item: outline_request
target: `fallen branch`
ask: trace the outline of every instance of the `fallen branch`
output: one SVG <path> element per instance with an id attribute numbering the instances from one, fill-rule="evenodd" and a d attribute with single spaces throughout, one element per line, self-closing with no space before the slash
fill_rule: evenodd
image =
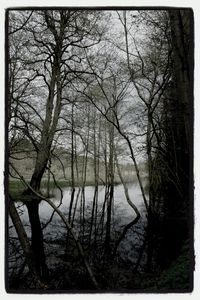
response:
<path id="1" fill-rule="evenodd" d="M 56 212 L 60 217 L 68 230 L 72 236 L 75 242 L 79 252 L 83 260 L 83 262 L 88 273 L 95 287 L 95 288 L 99 289 L 99 288 L 98 284 L 90 267 L 89 264 L 86 259 L 85 256 L 82 246 L 78 240 L 75 233 L 73 229 L 64 215 L 56 206 L 51 200 L 45 197 L 39 193 L 34 190 L 25 180 L 19 173 L 13 165 L 11 162 L 10 164 L 14 170 L 18 175 L 22 181 L 27 187 L 27 188 L 31 190 L 33 194 L 34 194 L 41 199 L 47 202 Z"/>
<path id="2" fill-rule="evenodd" d="M 42 199 L 44 200 L 54 209 L 61 218 L 63 222 L 66 225 L 67 231 L 68 229 L 73 238 L 76 244 L 80 254 L 82 258 L 87 271 L 95 287 L 98 289 L 98 284 L 90 267 L 89 264 L 86 259 L 85 256 L 83 249 L 80 243 L 77 238 L 75 233 L 71 226 L 68 222 L 68 221 L 64 215 L 54 204 L 51 200 L 47 199 Z"/>

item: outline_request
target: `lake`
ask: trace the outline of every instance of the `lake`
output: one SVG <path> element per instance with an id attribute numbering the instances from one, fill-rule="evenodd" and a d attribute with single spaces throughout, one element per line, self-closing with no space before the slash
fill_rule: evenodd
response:
<path id="1" fill-rule="evenodd" d="M 120 244 L 118 251 L 122 253 L 123 259 L 133 262 L 136 261 L 137 255 L 135 254 L 141 246 L 144 238 L 144 228 L 146 221 L 146 212 L 140 188 L 138 184 L 127 184 L 130 198 L 137 207 L 141 215 L 139 222 L 130 228 L 127 232 L 126 236 Z M 116 239 L 120 234 L 128 223 L 134 220 L 136 215 L 134 211 L 128 203 L 125 196 L 123 185 L 119 184 L 114 186 L 114 198 L 112 212 L 111 232 L 112 236 L 111 239 Z M 66 229 L 59 216 L 55 213 L 50 223 L 47 225 L 43 231 L 45 244 L 48 245 L 48 241 L 54 241 L 55 243 L 66 237 Z M 54 195 L 51 199 L 57 206 L 60 204 L 59 209 L 68 217 L 69 206 L 71 197 L 71 187 L 62 188 L 63 195 L 61 204 L 61 194 L 58 188 L 50 191 Z M 87 186 L 85 189 L 85 219 L 90 220 L 94 193 L 94 186 Z M 39 211 L 42 225 L 44 226 L 49 220 L 53 212 L 53 210 L 46 201 L 41 201 L 39 207 Z M 17 203 L 16 205 L 21 218 L 26 230 L 28 236 L 30 237 L 30 226 L 26 206 L 21 203 Z M 103 185 L 98 187 L 98 214 L 100 220 L 100 217 L 104 201 L 105 193 L 105 188 Z M 75 218 L 74 229 L 78 237 L 80 233 L 80 193 L 77 203 L 77 208 Z M 72 213 L 76 201 L 76 197 L 79 189 L 77 186 L 75 189 L 74 204 L 72 208 Z M 13 227 L 10 230 L 10 236 L 16 236 L 16 234 Z M 64 251 L 64 249 L 59 249 L 56 251 Z"/>

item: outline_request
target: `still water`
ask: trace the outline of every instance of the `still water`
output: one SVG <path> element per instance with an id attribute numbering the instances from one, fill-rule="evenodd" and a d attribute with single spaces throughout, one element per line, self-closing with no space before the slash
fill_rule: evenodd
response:
<path id="1" fill-rule="evenodd" d="M 114 192 L 113 211 L 112 209 L 113 217 L 113 222 L 116 218 L 118 223 L 121 226 L 125 225 L 133 220 L 136 216 L 134 211 L 128 203 L 125 195 L 123 185 L 119 184 L 114 187 Z M 67 217 L 68 215 L 69 208 L 71 196 L 71 187 L 62 188 L 63 196 L 61 200 L 61 194 L 58 188 L 51 191 L 54 195 L 51 199 Z M 129 184 L 128 187 L 129 195 L 131 200 L 137 207 L 140 213 L 142 218 L 145 218 L 146 213 L 144 203 L 139 185 L 137 184 Z M 85 186 L 85 198 L 86 216 L 90 217 L 94 194 L 94 186 Z M 42 224 L 43 223 L 47 222 L 52 215 L 53 209 L 47 202 L 41 201 L 39 208 L 39 211 Z M 105 188 L 103 185 L 98 187 L 98 211 L 101 211 L 104 202 L 105 196 Z M 25 205 L 19 204 L 19 211 L 21 215 L 21 218 L 24 224 L 28 225 L 28 216 L 27 211 Z M 53 222 L 55 224 L 60 223 L 60 217 L 55 213 L 52 220 L 52 225 L 50 223 L 45 230 L 47 234 L 50 229 L 50 232 L 53 236 L 54 230 Z M 80 209 L 80 205 L 81 191 L 79 191 L 79 197 L 77 203 L 77 207 L 76 218 L 78 218 L 79 213 Z M 79 188 L 77 186 L 75 189 L 74 201 L 72 209 L 72 213 L 74 208 Z M 29 234 L 29 226 L 26 226 L 28 236 Z M 60 232 L 56 233 L 56 237 L 62 230 L 62 225 L 60 228 Z M 51 229 L 48 227 L 52 227 Z"/>
<path id="2" fill-rule="evenodd" d="M 139 222 L 130 228 L 127 232 L 118 249 L 123 254 L 123 258 L 129 261 L 134 261 L 138 255 L 133 255 L 133 252 L 140 248 L 144 238 L 144 229 L 146 221 L 146 212 L 140 188 L 138 184 L 129 184 L 128 187 L 129 195 L 131 200 L 137 207 L 141 215 Z M 136 215 L 134 211 L 128 203 L 124 191 L 123 185 L 116 185 L 114 188 L 114 194 L 112 212 L 111 232 L 113 236 L 113 239 L 119 237 L 126 225 L 135 219 Z M 52 216 L 51 222 L 43 229 L 44 240 L 47 246 L 51 240 L 55 244 L 64 237 L 66 237 L 66 228 L 57 213 L 54 213 L 52 218 L 53 210 L 46 201 L 41 201 L 39 208 L 40 218 L 43 227 Z M 63 198 L 58 188 L 51 191 L 54 196 L 51 199 L 68 219 L 68 215 L 71 196 L 71 187 L 67 187 L 62 189 Z M 85 219 L 90 220 L 94 193 L 94 186 L 87 186 L 85 189 Z M 77 203 L 74 226 L 74 230 L 78 236 L 80 232 L 80 220 L 81 192 L 78 187 L 75 189 L 74 202 L 71 212 L 73 212 L 78 192 L 79 190 L 79 195 Z M 27 210 L 25 205 L 18 203 L 17 208 L 28 236 L 30 237 L 30 225 Z M 105 197 L 105 186 L 98 186 L 98 213 L 99 219 L 97 219 L 97 223 L 99 222 Z M 11 226 L 9 236 L 16 236 L 15 230 Z"/>

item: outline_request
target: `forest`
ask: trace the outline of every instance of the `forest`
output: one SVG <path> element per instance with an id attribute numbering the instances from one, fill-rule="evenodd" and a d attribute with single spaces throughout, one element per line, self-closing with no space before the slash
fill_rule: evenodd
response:
<path id="1" fill-rule="evenodd" d="M 193 245 L 193 88 L 194 48 L 193 10 L 188 8 L 150 9 L 97 9 L 47 8 L 13 9 L 6 10 L 6 104 L 5 199 L 6 217 L 5 282 L 7 293 L 43 293 L 122 292 L 126 293 L 191 292 L 193 287 L 194 252 Z"/>

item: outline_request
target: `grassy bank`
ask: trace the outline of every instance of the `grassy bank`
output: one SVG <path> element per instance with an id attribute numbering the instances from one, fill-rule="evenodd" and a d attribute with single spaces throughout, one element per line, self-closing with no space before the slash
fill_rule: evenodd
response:
<path id="1" fill-rule="evenodd" d="M 10 179 L 8 183 L 9 188 L 9 192 L 14 199 L 18 199 L 27 188 L 27 186 L 22 182 L 23 181 Z M 55 185 L 55 182 L 51 180 L 48 184 L 48 179 L 43 179 L 41 183 L 41 189 L 45 194 L 45 190 L 47 190 L 49 183 L 49 189 L 51 190 L 60 187 L 60 188 L 64 188 L 71 187 L 71 181 L 69 180 L 58 180 Z M 85 185 L 86 186 L 95 186 L 95 184 L 94 180 L 86 180 Z M 126 183 L 129 184 L 137 183 L 137 178 L 134 178 L 134 180 L 126 180 Z M 143 178 L 144 182 L 144 187 L 147 192 L 148 190 L 148 186 L 146 178 L 145 177 Z M 80 187 L 82 186 L 82 182 L 80 181 L 76 181 L 75 183 L 75 187 Z M 121 184 L 120 180 L 115 179 L 114 184 L 115 185 Z M 104 185 L 104 181 L 99 181 L 99 185 Z M 30 179 L 26 179 L 27 183 L 30 183 Z"/>
<path id="2" fill-rule="evenodd" d="M 9 192 L 13 199 L 14 199 L 17 201 L 23 201 L 23 198 L 26 197 L 27 199 L 27 195 L 25 196 L 23 194 L 23 193 L 27 188 L 27 187 L 22 181 L 18 180 L 9 180 Z M 70 183 L 66 181 L 62 180 L 64 181 L 58 181 L 57 183 L 60 188 L 69 187 L 70 185 Z M 47 189 L 48 183 L 48 181 L 47 180 L 43 180 L 41 183 L 41 188 L 44 192 L 45 195 L 45 189 Z M 50 181 L 49 184 L 49 188 L 52 189 L 57 188 L 57 187 L 53 181 Z M 27 180 L 27 184 L 28 183 L 31 181 Z"/>
<path id="3" fill-rule="evenodd" d="M 27 188 L 25 184 L 22 181 L 18 180 L 9 180 L 9 192 L 13 199 L 14 199 L 17 201 L 23 201 L 23 198 L 26 197 L 27 199 L 27 195 L 25 196 L 23 194 L 24 190 L 28 189 Z M 71 182 L 66 180 L 58 180 L 56 185 L 54 181 L 50 181 L 49 184 L 50 191 L 51 190 L 59 187 L 62 188 L 71 187 Z M 45 195 L 48 185 L 48 181 L 46 180 L 42 180 L 41 185 L 41 189 Z M 85 184 L 85 186 L 94 186 L 95 184 L 95 182 L 93 181 L 87 180 Z M 80 182 L 76 182 L 75 187 L 81 187 L 82 185 L 82 183 Z M 114 184 L 116 185 L 121 183 L 116 181 Z M 99 185 L 102 185 L 103 183 L 104 182 L 99 182 Z M 29 181 L 31 180 L 27 180 L 27 183 L 31 182 Z M 52 193 L 51 191 L 51 196 L 53 196 Z"/>

